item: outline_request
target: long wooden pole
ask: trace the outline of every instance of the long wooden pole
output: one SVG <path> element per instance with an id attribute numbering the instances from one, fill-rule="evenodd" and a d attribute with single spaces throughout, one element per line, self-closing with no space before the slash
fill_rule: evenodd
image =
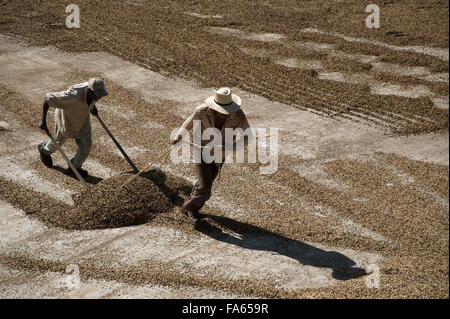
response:
<path id="1" fill-rule="evenodd" d="M 107 127 L 102 120 L 97 114 L 96 116 L 100 123 L 107 133 L 111 138 L 122 154 L 127 161 L 133 169 L 134 173 L 138 173 L 139 170 L 137 168 L 118 142 Z"/>
<path id="2" fill-rule="evenodd" d="M 45 131 L 47 135 L 66 161 L 69 166 L 83 185 L 87 188 L 88 186 L 84 179 L 83 178 L 73 164 L 68 158 L 64 152 L 56 142 L 48 130 L 45 130 Z"/>
<path id="3" fill-rule="evenodd" d="M 159 154 L 157 158 L 146 166 L 146 167 L 126 181 L 125 183 L 120 186 L 120 188 L 124 188 L 123 187 L 134 179 L 141 174 L 156 162 L 165 155 L 172 149 L 173 145 L 170 148 Z"/>
<path id="4" fill-rule="evenodd" d="M 133 176 L 120 186 L 120 188 L 122 188 L 134 179 L 141 174 L 146 170 L 160 159 L 165 155 L 167 155 L 174 146 L 175 145 L 173 145 L 169 147 L 169 148 L 158 155 L 157 158 L 150 163 L 143 169 L 135 175 Z M 203 148 L 204 148 L 204 146 L 198 145 L 192 143 L 188 143 L 189 144 L 192 146 Z M 187 142 L 182 141 L 186 144 Z"/>

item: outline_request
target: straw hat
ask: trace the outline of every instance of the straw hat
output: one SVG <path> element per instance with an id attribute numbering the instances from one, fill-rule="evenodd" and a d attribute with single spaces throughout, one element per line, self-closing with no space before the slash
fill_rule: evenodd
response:
<path id="1" fill-rule="evenodd" d="M 219 89 L 215 91 L 213 96 L 211 96 L 205 100 L 206 105 L 220 113 L 225 114 L 230 114 L 235 112 L 239 110 L 241 105 L 241 100 L 239 96 L 232 94 L 230 88 L 225 87 Z"/>

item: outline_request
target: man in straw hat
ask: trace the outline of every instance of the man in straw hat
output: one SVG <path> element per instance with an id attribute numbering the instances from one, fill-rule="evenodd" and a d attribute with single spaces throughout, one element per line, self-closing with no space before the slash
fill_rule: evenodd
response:
<path id="1" fill-rule="evenodd" d="M 68 90 L 64 91 L 46 94 L 43 106 L 42 118 L 38 125 L 43 130 L 48 131 L 46 122 L 46 118 L 49 107 L 55 107 L 55 122 L 56 128 L 53 140 L 39 144 L 38 148 L 40 155 L 40 159 L 45 166 L 50 167 L 54 164 L 50 155 L 57 150 L 56 144 L 62 146 L 68 138 L 74 138 L 77 145 L 78 149 L 75 155 L 71 160 L 74 166 L 79 172 L 81 176 L 85 177 L 89 175 L 86 170 L 80 169 L 90 152 L 92 144 L 90 117 L 90 113 L 97 116 L 98 112 L 95 103 L 103 97 L 108 95 L 103 81 L 100 78 L 94 77 L 85 82 L 71 86 Z M 75 175 L 69 166 L 66 171 L 66 175 Z"/>
<path id="2" fill-rule="evenodd" d="M 232 94 L 231 89 L 227 88 L 220 88 L 211 96 L 205 100 L 205 103 L 198 106 L 192 115 L 187 118 L 180 129 L 171 144 L 177 144 L 182 138 L 181 131 L 192 129 L 194 120 L 199 120 L 201 124 L 201 135 L 207 128 L 215 128 L 221 131 L 222 137 L 222 141 L 225 141 L 224 133 L 226 128 L 234 129 L 240 128 L 244 131 L 249 128 L 249 124 L 245 115 L 241 108 L 241 100 L 239 96 Z M 202 156 L 200 163 L 195 163 L 195 168 L 197 180 L 191 192 L 182 205 L 182 211 L 195 226 L 203 216 L 198 212 L 210 197 L 213 183 L 219 172 L 223 164 L 224 156 L 222 151 L 222 161 L 219 163 L 213 162 L 207 164 Z M 253 136 L 250 131 L 246 140 L 244 135 L 238 142 L 233 142 L 238 145 L 247 144 Z M 209 142 L 202 139 L 202 146 Z"/>

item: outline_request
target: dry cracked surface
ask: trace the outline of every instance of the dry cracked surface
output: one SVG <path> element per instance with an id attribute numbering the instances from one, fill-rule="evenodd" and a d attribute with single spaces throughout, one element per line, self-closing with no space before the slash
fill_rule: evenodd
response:
<path id="1" fill-rule="evenodd" d="M 410 27 L 388 20 L 385 30 L 368 35 L 363 26 L 351 27 L 361 17 L 356 4 L 346 4 L 352 13 L 348 20 L 337 19 L 344 7 L 309 3 L 307 8 L 288 0 L 276 5 L 239 3 L 223 12 L 226 3 L 142 2 L 140 7 L 120 1 L 109 2 L 104 11 L 95 10 L 102 2 L 80 2 L 83 28 L 69 31 L 54 21 L 64 22 L 64 11 L 54 2 L 31 3 L 2 3 L 0 50 L 0 235 L 0 297 L 31 297 L 89 297 L 238 298 L 448 298 L 448 172 L 448 29 L 448 16 L 441 16 L 448 3 L 437 1 L 424 5 L 411 0 L 412 9 L 393 2 L 389 15 L 407 9 L 418 16 Z M 157 164 L 123 189 L 119 188 L 131 175 L 130 168 L 98 122 L 92 117 L 94 145 L 87 163 L 89 188 L 84 190 L 78 181 L 61 173 L 66 165 L 59 155 L 54 155 L 55 166 L 48 170 L 39 161 L 36 145 L 47 138 L 36 126 L 44 94 L 83 81 L 92 76 L 103 77 L 111 95 L 97 105 L 102 118 L 140 169 L 168 147 L 169 134 L 215 87 L 224 83 L 237 88 L 252 127 L 280 127 L 280 150 L 277 173 L 270 175 L 260 175 L 261 164 L 228 164 L 214 185 L 212 198 L 202 210 L 206 217 L 200 227 L 194 229 L 179 210 L 195 179 L 191 165 Z M 68 264 L 78 265 L 82 284 L 80 290 L 69 290 L 62 284 Z M 367 281 L 374 273 L 373 264 L 379 269 L 380 288 L 368 288 Z M 70 155 L 77 149 L 71 140 L 63 147 Z M 47 292 L 39 288 L 41 284 L 49 286 Z M 221 50 L 224 40 L 230 50 Z"/>

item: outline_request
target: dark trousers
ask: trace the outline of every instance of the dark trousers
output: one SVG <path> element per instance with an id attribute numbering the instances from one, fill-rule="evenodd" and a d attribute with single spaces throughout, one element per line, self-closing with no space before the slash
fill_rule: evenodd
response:
<path id="1" fill-rule="evenodd" d="M 213 162 L 209 164 L 203 162 L 201 163 L 196 163 L 195 167 L 197 178 L 197 180 L 189 196 L 185 200 L 182 206 L 183 209 L 190 212 L 196 213 L 202 208 L 205 203 L 211 196 L 211 191 L 213 183 L 218 174 L 219 170 L 217 164 Z"/>

